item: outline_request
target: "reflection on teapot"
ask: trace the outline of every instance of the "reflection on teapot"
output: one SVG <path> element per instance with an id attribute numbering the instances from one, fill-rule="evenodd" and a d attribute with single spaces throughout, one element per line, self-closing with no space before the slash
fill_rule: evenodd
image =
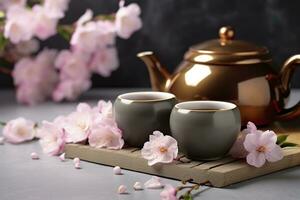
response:
<path id="1" fill-rule="evenodd" d="M 173 75 L 169 74 L 165 68 L 160 63 L 155 55 L 151 52 L 141 52 L 138 55 L 147 65 L 153 90 L 155 90 L 174 93 L 180 101 L 193 100 L 216 100 L 229 101 L 238 105 L 241 112 L 242 122 L 244 124 L 251 121 L 259 125 L 267 124 L 275 120 L 291 119 L 300 115 L 300 103 L 289 109 L 285 109 L 285 100 L 289 97 L 290 91 L 290 82 L 297 63 L 300 64 L 300 55 L 293 56 L 285 62 L 279 74 L 275 73 L 271 66 L 271 57 L 267 48 L 258 46 L 248 42 L 238 40 L 234 40 L 234 30 L 230 27 L 222 27 L 219 32 L 220 38 L 208 41 L 191 47 L 189 51 L 184 55 L 184 60 L 175 71 Z"/>

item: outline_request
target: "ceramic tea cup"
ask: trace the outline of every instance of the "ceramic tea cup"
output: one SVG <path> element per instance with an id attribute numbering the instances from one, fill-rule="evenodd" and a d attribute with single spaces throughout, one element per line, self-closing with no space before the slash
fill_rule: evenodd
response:
<path id="1" fill-rule="evenodd" d="M 183 152 L 187 157 L 193 160 L 213 160 L 218 159 L 226 155 L 236 139 L 240 130 L 241 126 L 240 112 L 236 105 L 231 103 L 218 101 L 189 101 L 176 104 L 172 111 L 170 118 L 170 125 L 172 136 L 178 141 L 179 151 Z"/>
<path id="2" fill-rule="evenodd" d="M 148 91 L 150 92 L 135 92 L 119 95 L 115 101 L 114 106 L 114 112 L 115 118 L 119 128 L 122 130 L 124 139 L 126 144 L 133 147 L 142 147 L 145 142 L 149 140 L 149 136 L 154 132 L 152 131 L 158 130 L 166 134 L 170 134 L 169 120 L 172 109 L 176 103 L 176 99 L 174 95 L 170 93 L 158 92 Z"/>

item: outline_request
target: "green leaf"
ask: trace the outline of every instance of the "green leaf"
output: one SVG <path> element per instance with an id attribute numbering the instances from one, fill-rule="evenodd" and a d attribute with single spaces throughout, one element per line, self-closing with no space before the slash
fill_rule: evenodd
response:
<path id="1" fill-rule="evenodd" d="M 0 126 L 5 126 L 7 124 L 4 122 L 0 121 Z"/>
<path id="2" fill-rule="evenodd" d="M 279 145 L 280 145 L 284 142 L 285 142 L 289 135 L 279 135 L 277 136 L 277 140 L 276 144 Z"/>
<path id="3" fill-rule="evenodd" d="M 298 146 L 298 144 L 289 142 L 285 142 L 281 144 L 280 147 L 282 148 L 289 147 L 293 147 Z"/>
<path id="4" fill-rule="evenodd" d="M 183 199 L 186 200 L 192 200 L 193 199 L 191 194 L 189 193 L 187 193 L 183 195 Z"/>
<path id="5" fill-rule="evenodd" d="M 0 34 L 0 52 L 2 52 L 5 48 L 8 43 L 8 39 L 5 38 L 3 34 Z"/>
<path id="6" fill-rule="evenodd" d="M 65 25 L 59 25 L 57 29 L 57 30 L 60 36 L 61 35 L 65 40 L 70 41 L 72 35 L 73 29 L 71 26 Z"/>

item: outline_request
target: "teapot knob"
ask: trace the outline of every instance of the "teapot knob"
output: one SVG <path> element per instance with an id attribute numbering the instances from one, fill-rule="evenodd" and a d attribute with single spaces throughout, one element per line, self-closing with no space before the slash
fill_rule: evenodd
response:
<path id="1" fill-rule="evenodd" d="M 231 40 L 234 38 L 234 31 L 232 27 L 230 26 L 223 26 L 225 27 L 221 27 L 219 31 L 219 36 L 222 41 L 226 41 Z"/>

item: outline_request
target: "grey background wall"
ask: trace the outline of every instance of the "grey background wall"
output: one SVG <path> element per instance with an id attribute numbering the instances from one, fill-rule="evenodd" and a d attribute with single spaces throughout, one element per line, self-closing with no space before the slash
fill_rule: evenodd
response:
<path id="1" fill-rule="evenodd" d="M 236 38 L 251 41 L 269 47 L 274 57 L 274 68 L 278 71 L 285 59 L 294 54 L 300 53 L 300 1 L 294 0 L 202 0 L 135 0 L 137 1 L 127 1 L 127 3 L 136 2 L 142 7 L 142 17 L 144 24 L 143 28 L 128 40 L 118 40 L 117 43 L 121 65 L 119 69 L 113 73 L 111 77 L 105 78 L 98 76 L 93 76 L 93 87 L 145 87 L 149 86 L 149 80 L 147 71 L 143 63 L 136 58 L 136 53 L 145 50 L 152 50 L 156 52 L 161 59 L 162 63 L 167 66 L 171 72 L 181 60 L 183 53 L 187 50 L 190 45 L 209 39 L 218 37 L 218 28 L 224 25 L 232 25 L 236 30 Z M 66 17 L 63 22 L 73 22 L 84 12 L 86 8 L 91 8 L 97 13 L 109 13 L 117 9 L 118 4 L 118 0 L 71 0 L 71 5 Z M 52 48 L 67 48 L 68 44 L 59 37 L 54 37 L 45 43 Z M 0 74 L 0 87 L 12 87 L 12 80 Z M 293 87 L 300 87 L 300 69 L 295 76 L 293 82 Z"/>

